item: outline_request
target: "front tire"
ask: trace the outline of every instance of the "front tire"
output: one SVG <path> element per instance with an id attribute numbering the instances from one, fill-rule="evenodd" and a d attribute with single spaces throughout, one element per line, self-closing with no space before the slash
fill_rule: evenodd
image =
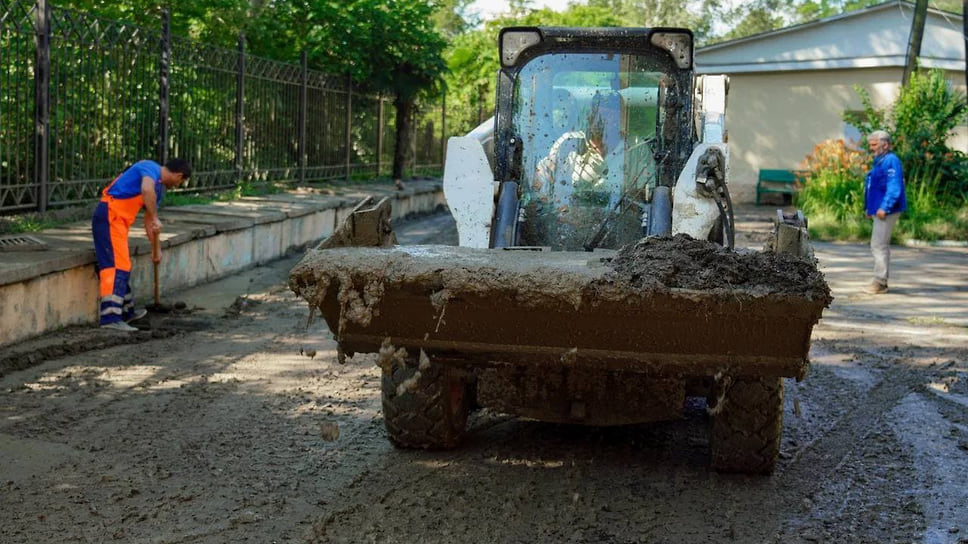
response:
<path id="1" fill-rule="evenodd" d="M 712 407 L 714 413 L 711 440 L 712 467 L 717 471 L 757 474 L 769 474 L 774 470 L 779 453 L 782 430 L 783 406 L 783 383 L 781 378 L 756 378 L 743 377 L 733 379 L 731 383 L 724 385 L 725 392 L 719 396 L 720 405 Z"/>
<path id="2" fill-rule="evenodd" d="M 397 364 L 383 370 L 381 383 L 383 412 L 388 438 L 396 447 L 427 449 L 449 449 L 457 446 L 464 434 L 471 402 L 467 384 L 461 379 L 440 366 L 432 363 L 420 365 L 414 358 L 407 358 L 404 364 Z"/>

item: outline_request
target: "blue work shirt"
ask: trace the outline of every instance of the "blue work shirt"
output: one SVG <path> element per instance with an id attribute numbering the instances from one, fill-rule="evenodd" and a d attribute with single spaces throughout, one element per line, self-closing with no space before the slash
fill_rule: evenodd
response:
<path id="1" fill-rule="evenodd" d="M 122 173 L 107 191 L 108 194 L 118 199 L 125 199 L 140 196 L 142 192 L 141 185 L 143 177 L 148 177 L 154 181 L 154 187 L 157 198 L 157 204 L 160 205 L 164 194 L 164 187 L 161 181 L 161 166 L 156 162 L 149 160 L 143 160 L 136 163 Z"/>
<path id="2" fill-rule="evenodd" d="M 871 216 L 876 215 L 878 209 L 882 209 L 888 214 L 906 211 L 906 202 L 901 161 L 893 152 L 888 152 L 883 155 L 874 158 L 872 169 L 867 175 L 865 186 L 865 206 L 866 214 Z"/>

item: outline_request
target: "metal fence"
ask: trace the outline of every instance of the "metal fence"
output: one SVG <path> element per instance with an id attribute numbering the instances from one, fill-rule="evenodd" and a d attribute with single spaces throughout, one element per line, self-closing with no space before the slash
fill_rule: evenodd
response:
<path id="1" fill-rule="evenodd" d="M 155 30 L 50 6 L 46 0 L 0 0 L 0 213 L 39 210 L 96 200 L 100 190 L 129 164 L 147 157 L 161 162 L 175 155 L 192 161 L 194 173 L 187 191 L 225 190 L 249 182 L 297 183 L 388 174 L 392 163 L 395 126 L 393 102 L 388 97 L 359 93 L 351 80 L 308 69 L 304 56 L 301 64 L 286 63 L 247 54 L 242 37 L 234 50 L 171 36 L 166 12 Z M 441 104 L 418 106 L 413 137 L 413 174 L 439 173 L 443 162 L 446 108 Z"/>

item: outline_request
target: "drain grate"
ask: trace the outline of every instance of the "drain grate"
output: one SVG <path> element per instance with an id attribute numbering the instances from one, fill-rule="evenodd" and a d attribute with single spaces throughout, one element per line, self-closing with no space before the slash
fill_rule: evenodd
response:
<path id="1" fill-rule="evenodd" d="M 32 236 L 26 235 L 5 235 L 0 237 L 0 252 L 9 251 L 39 251 L 49 249 L 46 243 Z"/>

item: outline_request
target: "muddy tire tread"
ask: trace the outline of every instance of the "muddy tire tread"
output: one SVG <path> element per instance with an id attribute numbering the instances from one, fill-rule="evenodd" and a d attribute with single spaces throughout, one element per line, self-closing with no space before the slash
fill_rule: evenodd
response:
<path id="1" fill-rule="evenodd" d="M 391 371 L 383 370 L 381 383 L 383 414 L 388 438 L 397 448 L 448 449 L 456 447 L 464 434 L 469 407 L 469 400 L 462 388 L 458 388 L 461 398 L 457 402 L 456 410 L 452 409 L 451 385 L 456 379 L 450 377 L 438 367 L 434 366 L 421 371 L 421 375 L 416 384 L 401 395 L 396 394 L 398 387 L 413 377 L 418 370 L 415 365 L 394 365 Z"/>
<path id="2" fill-rule="evenodd" d="M 781 378 L 736 378 L 730 386 L 720 412 L 713 417 L 711 465 L 717 471 L 757 474 L 770 474 L 776 466 L 782 433 L 783 399 L 783 383 Z"/>

